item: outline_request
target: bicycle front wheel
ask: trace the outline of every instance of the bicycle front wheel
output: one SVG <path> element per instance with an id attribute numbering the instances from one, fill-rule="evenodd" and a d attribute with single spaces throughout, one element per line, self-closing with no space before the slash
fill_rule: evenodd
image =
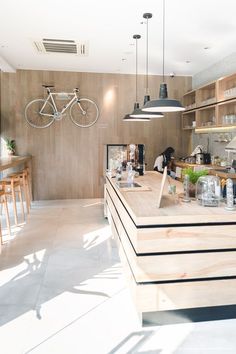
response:
<path id="1" fill-rule="evenodd" d="M 70 109 L 70 117 L 73 123 L 78 126 L 83 128 L 87 128 L 93 126 L 91 125 L 95 124 L 98 119 L 99 115 L 99 111 L 97 106 L 95 102 L 89 99 L 85 98 L 82 98 L 77 101 L 73 103 Z"/>
<path id="2" fill-rule="evenodd" d="M 29 102 L 25 109 L 25 118 L 28 124 L 33 127 L 36 128 L 46 128 L 50 126 L 54 121 L 54 115 L 55 111 L 53 105 L 49 102 L 43 99 L 37 99 L 30 102 Z"/>

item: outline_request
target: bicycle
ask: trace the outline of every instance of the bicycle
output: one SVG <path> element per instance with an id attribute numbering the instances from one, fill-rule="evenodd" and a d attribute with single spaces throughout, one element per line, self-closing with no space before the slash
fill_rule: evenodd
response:
<path id="1" fill-rule="evenodd" d="M 69 115 L 70 113 L 70 118 L 74 124 L 80 127 L 85 128 L 90 127 L 95 124 L 98 119 L 99 115 L 99 111 L 98 107 L 96 103 L 90 99 L 86 98 L 80 98 L 78 94 L 80 89 L 75 88 L 72 93 L 56 92 L 51 92 L 51 89 L 55 86 L 47 85 L 42 85 L 47 91 L 48 95 L 46 99 L 35 99 L 28 103 L 25 109 L 25 119 L 29 125 L 35 128 L 46 128 L 50 126 L 54 121 L 61 120 L 65 114 L 66 110 L 70 108 Z M 54 97 L 52 97 L 57 95 L 63 99 L 71 99 L 66 105 L 64 105 L 61 111 L 58 111 Z"/>

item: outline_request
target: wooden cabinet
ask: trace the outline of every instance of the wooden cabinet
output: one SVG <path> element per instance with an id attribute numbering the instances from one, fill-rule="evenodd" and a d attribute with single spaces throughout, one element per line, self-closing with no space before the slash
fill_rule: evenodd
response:
<path id="1" fill-rule="evenodd" d="M 213 82 L 196 90 L 196 103 L 197 107 L 205 106 L 207 105 L 214 104 L 216 101 L 216 82 Z"/>
<path id="2" fill-rule="evenodd" d="M 191 91 L 187 93 L 183 96 L 183 104 L 187 111 L 188 110 L 196 108 L 196 90 L 192 90 L 194 91 Z"/>
<path id="3" fill-rule="evenodd" d="M 195 129 L 196 125 L 196 111 L 194 110 L 189 112 L 184 112 L 182 116 L 182 129 L 185 130 L 190 130 Z"/>
<path id="4" fill-rule="evenodd" d="M 231 99 L 236 97 L 236 74 L 235 74 L 219 79 L 218 82 L 218 101 L 222 101 Z"/>
<path id="5" fill-rule="evenodd" d="M 216 125 L 217 116 L 216 105 L 211 105 L 213 106 L 209 106 L 201 108 L 196 111 L 196 128 L 200 128 L 205 127 L 203 128 L 210 127 L 215 127 Z"/>
<path id="6" fill-rule="evenodd" d="M 193 129 L 206 129 L 228 127 L 236 127 L 236 72 L 235 74 L 225 77 L 194 90 L 187 92 L 183 97 L 183 103 L 187 110 L 182 115 L 182 130 Z M 192 123 L 196 120 L 196 124 Z"/>
<path id="7" fill-rule="evenodd" d="M 218 111 L 218 126 L 235 126 L 236 124 L 236 97 L 235 99 L 228 101 L 226 101 L 219 103 L 217 107 Z"/>

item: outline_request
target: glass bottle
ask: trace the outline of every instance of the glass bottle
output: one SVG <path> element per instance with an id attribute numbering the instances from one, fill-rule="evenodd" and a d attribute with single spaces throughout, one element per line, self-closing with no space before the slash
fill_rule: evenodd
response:
<path id="1" fill-rule="evenodd" d="M 184 191 L 184 195 L 183 202 L 191 202 L 191 200 L 189 194 L 189 175 L 185 174 L 183 184 Z"/>
<path id="2" fill-rule="evenodd" d="M 231 210 L 235 210 L 234 203 L 233 185 L 233 183 L 232 179 L 228 178 L 226 181 L 226 201 L 227 205 L 226 205 L 225 209 L 231 211 Z"/>

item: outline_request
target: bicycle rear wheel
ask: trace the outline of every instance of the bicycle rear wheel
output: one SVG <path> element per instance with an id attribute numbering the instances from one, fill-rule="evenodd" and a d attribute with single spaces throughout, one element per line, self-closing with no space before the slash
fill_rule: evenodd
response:
<path id="1" fill-rule="evenodd" d="M 25 109 L 25 118 L 28 124 L 33 127 L 36 128 L 45 128 L 50 126 L 54 121 L 54 115 L 55 111 L 53 105 L 49 102 L 43 99 L 37 99 L 28 103 Z M 39 113 L 42 109 L 43 113 Z"/>
<path id="2" fill-rule="evenodd" d="M 98 119 L 99 115 L 99 111 L 97 106 L 95 102 L 89 99 L 85 98 L 82 98 L 77 101 L 73 103 L 70 109 L 70 117 L 73 123 L 78 126 L 83 128 L 87 128 L 90 127 L 95 124 Z"/>

